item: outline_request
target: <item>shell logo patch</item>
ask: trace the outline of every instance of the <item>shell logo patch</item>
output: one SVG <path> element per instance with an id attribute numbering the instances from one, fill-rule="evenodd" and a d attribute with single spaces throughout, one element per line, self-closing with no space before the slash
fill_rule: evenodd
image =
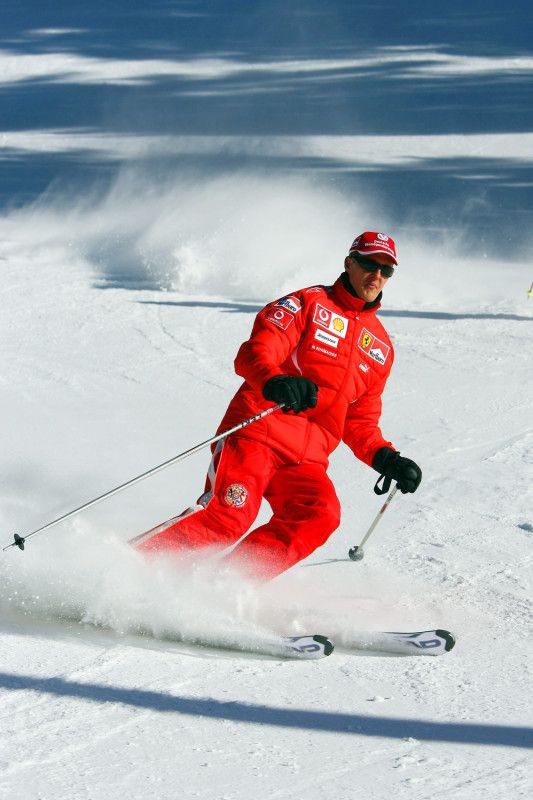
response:
<path id="1" fill-rule="evenodd" d="M 293 314 L 279 307 L 269 308 L 265 315 L 265 319 L 271 322 L 285 331 L 294 320 L 295 318 Z"/>
<path id="2" fill-rule="evenodd" d="M 386 361 L 390 352 L 390 347 L 384 343 L 364 328 L 358 340 L 358 346 L 369 356 L 374 360 L 383 365 Z"/>
<path id="3" fill-rule="evenodd" d="M 241 484 L 237 483 L 233 483 L 224 490 L 223 498 L 225 503 L 229 506 L 236 507 L 238 508 L 244 506 L 247 500 L 248 493 L 246 488 Z"/>
<path id="4" fill-rule="evenodd" d="M 323 306 L 319 303 L 317 303 L 314 313 L 313 321 L 337 336 L 344 338 L 346 337 L 348 323 L 348 319 L 341 316 Z"/>

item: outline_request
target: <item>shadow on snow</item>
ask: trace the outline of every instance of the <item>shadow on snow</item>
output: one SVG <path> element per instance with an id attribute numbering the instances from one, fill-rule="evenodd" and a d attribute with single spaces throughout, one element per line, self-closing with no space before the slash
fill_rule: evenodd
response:
<path id="1" fill-rule="evenodd" d="M 148 5 L 124 0 L 93 4 L 75 0 L 68 4 L 17 3 L 4 0 L 0 44 L 17 68 L 17 57 L 49 57 L 43 70 L 33 68 L 11 80 L 9 70 L 0 81 L 0 94 L 9 110 L 4 120 L 8 131 L 60 129 L 74 138 L 80 129 L 106 134 L 146 134 L 255 136 L 448 134 L 530 132 L 532 127 L 531 69 L 519 63 L 519 57 L 530 52 L 529 25 L 533 12 L 530 2 L 517 0 L 510 15 L 497 0 L 450 1 L 443 12 L 441 1 L 427 0 L 422 16 L 417 8 L 382 0 L 370 3 L 336 0 L 326 15 L 319 0 L 259 0 L 255 3 L 236 0 L 229 15 L 223 0 L 156 0 Z M 329 178 L 364 193 L 377 191 L 386 210 L 399 220 L 407 209 L 425 226 L 442 217 L 444 197 L 449 214 L 447 227 L 465 221 L 463 198 L 476 198 L 483 207 L 466 220 L 477 228 L 485 213 L 493 215 L 483 225 L 490 232 L 496 216 L 498 232 L 525 224 L 533 183 L 530 162 L 471 159 L 436 159 L 405 165 L 400 169 L 378 168 L 361 180 L 363 165 L 325 158 L 261 158 L 260 148 L 255 154 L 218 154 L 219 167 L 248 166 L 323 170 Z M 80 186 L 106 174 L 110 181 L 121 159 L 104 161 L 96 152 L 46 152 L 40 141 L 27 150 L 7 149 L 0 165 L 0 203 L 22 204 L 39 195 L 56 178 L 70 181 L 76 171 Z M 486 67 L 459 61 L 455 73 L 431 72 L 444 59 L 462 58 L 517 58 L 516 62 Z M 173 163 L 181 168 L 195 162 L 199 168 L 213 170 L 217 157 L 177 153 Z M 127 61 L 138 61 L 133 83 L 119 68 Z M 159 75 L 152 62 L 168 63 L 173 74 Z M 210 60 L 209 75 L 203 74 L 199 60 Z M 356 30 L 365 30 L 364 42 L 353 38 Z M 186 63 L 185 72 L 173 68 L 177 62 Z M 477 178 L 466 187 L 463 178 Z M 70 56 L 87 60 L 71 62 Z"/>
<path id="2" fill-rule="evenodd" d="M 61 678 L 41 678 L 0 672 L 0 686 L 10 691 L 30 691 L 60 697 L 69 697 L 90 702 L 119 704 L 161 712 L 260 725 L 348 734 L 360 736 L 402 739 L 410 737 L 420 740 L 524 748 L 533 747 L 533 728 L 473 723 L 456 723 L 392 718 L 300 709 L 273 708 L 268 706 L 238 702 L 223 702 L 209 698 L 186 698 L 153 691 L 137 689 L 127 689 L 91 683 L 82 683 Z"/>
<path id="3" fill-rule="evenodd" d="M 390 317 L 452 321 L 468 319 L 475 320 L 490 320 L 523 321 L 532 322 L 532 317 L 506 313 L 473 312 L 469 313 L 455 313 L 440 311 L 429 311 L 379 309 L 378 316 Z M 139 303 L 149 305 L 155 305 L 186 308 L 214 308 L 226 313 L 257 313 L 265 306 L 246 303 L 219 301 L 197 301 L 193 300 L 179 301 L 140 300 Z M 107 288 L 119 288 L 118 284 L 113 286 Z M 120 288 L 129 288 L 125 285 Z"/>

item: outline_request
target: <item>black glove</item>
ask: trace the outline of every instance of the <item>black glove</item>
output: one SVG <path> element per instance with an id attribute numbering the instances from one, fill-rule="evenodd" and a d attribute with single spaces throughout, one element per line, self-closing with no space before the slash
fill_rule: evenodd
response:
<path id="1" fill-rule="evenodd" d="M 377 489 L 379 481 L 376 485 L 375 490 L 378 494 L 385 493 L 393 480 L 397 482 L 398 486 L 402 493 L 411 493 L 415 492 L 421 482 L 422 472 L 419 466 L 413 461 L 400 455 L 400 453 L 395 451 L 388 447 L 382 447 L 376 453 L 372 462 L 372 467 L 386 479 L 382 491 Z"/>
<path id="2" fill-rule="evenodd" d="M 278 375 L 269 379 L 265 384 L 263 390 L 263 396 L 268 400 L 286 405 L 282 411 L 287 412 L 291 410 L 297 413 L 316 406 L 318 389 L 317 385 L 303 376 L 296 376 Z"/>

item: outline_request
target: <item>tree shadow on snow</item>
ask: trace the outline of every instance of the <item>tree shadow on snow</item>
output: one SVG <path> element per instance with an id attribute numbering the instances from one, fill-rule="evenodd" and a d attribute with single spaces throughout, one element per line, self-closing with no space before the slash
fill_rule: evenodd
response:
<path id="1" fill-rule="evenodd" d="M 253 724 L 373 737 L 400 739 L 410 737 L 420 740 L 524 748 L 533 747 L 533 728 L 473 723 L 457 723 L 393 718 L 300 709 L 275 708 L 268 706 L 238 702 L 223 702 L 209 698 L 187 698 L 141 689 L 128 689 L 91 683 L 82 683 L 61 678 L 43 678 L 0 672 L 0 686 L 11 691 L 30 691 L 60 697 L 70 697 L 91 702 L 119 704 L 159 712 Z"/>
<path id="2" fill-rule="evenodd" d="M 221 0 L 154 0 L 149 4 L 134 2 L 48 4 L 3 0 L 0 47 L 11 61 L 0 80 L 0 96 L 9 112 L 4 128 L 10 134 L 32 132 L 36 136 L 5 143 L 0 161 L 0 206 L 24 205 L 51 186 L 60 190 L 66 181 L 79 197 L 94 180 L 112 183 L 121 164 L 129 163 L 127 143 L 130 136 L 251 137 L 447 135 L 455 140 L 463 134 L 529 133 L 532 124 L 531 69 L 519 58 L 530 51 L 531 2 L 516 0 L 513 14 L 504 13 L 498 0 L 449 1 L 444 12 L 440 0 L 427 0 L 421 15 L 415 4 L 395 4 L 382 0 L 366 3 L 338 0 L 326 14 L 318 0 L 300 0 L 292 3 L 234 0 L 231 15 Z M 288 156 L 283 148 L 263 158 L 261 145 L 251 151 L 179 152 L 151 167 L 165 175 L 170 164 L 179 170 L 194 164 L 202 172 L 242 167 L 315 170 L 349 191 L 380 198 L 380 210 L 401 225 L 405 208 L 418 225 L 473 226 L 475 247 L 501 245 L 503 232 L 509 231 L 506 253 L 517 238 L 513 232 L 528 226 L 533 182 L 530 158 L 489 159 L 477 148 L 471 157 L 430 158 L 381 166 L 327 151 L 313 158 L 297 147 Z M 75 143 L 87 133 L 102 137 L 91 147 Z M 106 147 L 108 137 L 124 139 L 124 147 Z M 50 144 L 47 133 L 60 130 L 63 138 Z M 365 37 L 354 46 L 354 31 L 365 30 Z"/>
<path id="3" fill-rule="evenodd" d="M 391 309 L 386 310 L 380 309 L 379 316 L 390 317 L 452 321 L 469 319 L 474 320 L 532 321 L 533 317 L 506 313 L 473 312 L 469 313 L 457 313 L 438 311 L 395 310 Z M 184 301 L 156 300 L 139 300 L 141 304 L 166 306 L 186 308 L 214 308 L 227 313 L 257 313 L 265 306 L 239 302 L 191 300 Z"/>
<path id="4" fill-rule="evenodd" d="M 159 305 L 189 308 L 214 308 L 227 313 L 250 313 L 257 314 L 265 306 L 256 304 L 222 301 L 197 301 L 193 300 L 187 301 L 163 301 L 141 300 L 138 303 L 150 305 Z"/>
<path id="5" fill-rule="evenodd" d="M 518 321 L 526 321 L 531 322 L 533 317 L 529 316 L 522 316 L 514 314 L 500 313 L 477 312 L 469 313 L 458 313 L 423 311 L 397 310 L 380 310 L 378 315 L 386 317 L 396 317 L 428 319 L 451 321 L 468 319 L 477 320 L 495 320 Z"/>

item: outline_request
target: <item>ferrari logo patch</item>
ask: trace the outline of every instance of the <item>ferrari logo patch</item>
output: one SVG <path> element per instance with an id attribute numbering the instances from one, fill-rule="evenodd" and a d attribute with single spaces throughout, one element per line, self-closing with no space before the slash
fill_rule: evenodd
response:
<path id="1" fill-rule="evenodd" d="M 390 352 L 390 347 L 384 343 L 364 328 L 358 340 L 358 346 L 371 358 L 381 364 L 385 364 Z"/>

